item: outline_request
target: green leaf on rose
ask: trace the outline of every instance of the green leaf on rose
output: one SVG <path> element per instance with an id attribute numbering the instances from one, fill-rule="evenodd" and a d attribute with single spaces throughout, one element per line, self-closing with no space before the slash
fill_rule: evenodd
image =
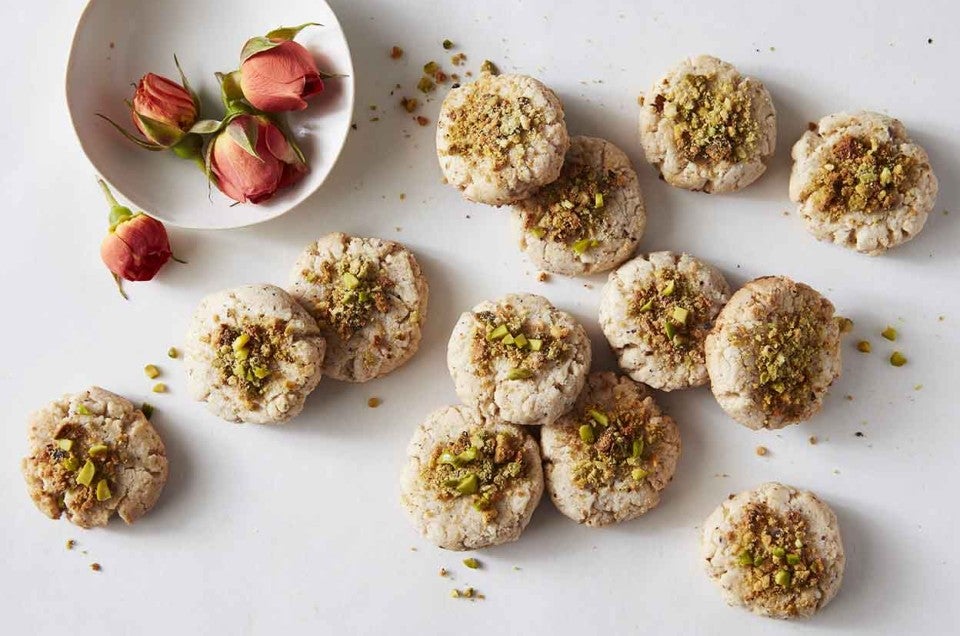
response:
<path id="1" fill-rule="evenodd" d="M 241 52 L 241 64 L 254 55 L 273 48 L 284 42 L 292 40 L 303 29 L 309 26 L 323 26 L 318 23 L 305 23 L 296 27 L 282 27 L 272 30 L 265 36 L 257 36 L 249 39 L 244 45 Z"/>
<path id="2" fill-rule="evenodd" d="M 288 41 L 292 40 L 305 28 L 309 26 L 324 26 L 319 23 L 309 22 L 293 27 L 280 27 L 271 31 L 266 34 L 266 38 L 275 41 Z"/>
<path id="3" fill-rule="evenodd" d="M 270 120 L 281 132 L 288 144 L 294 152 L 298 160 L 304 164 L 308 164 L 304 154 L 296 142 L 293 133 L 285 119 L 281 117 L 274 116 L 270 114 L 265 114 Z"/>
<path id="4" fill-rule="evenodd" d="M 178 59 L 176 55 L 174 55 L 175 65 L 179 73 L 181 79 L 182 85 L 191 96 L 195 108 L 198 114 L 201 112 L 201 103 L 199 97 L 190 85 L 181 67 Z"/>
<path id="5" fill-rule="evenodd" d="M 234 120 L 227 126 L 226 130 L 231 139 L 245 151 L 252 156 L 260 160 L 256 150 L 258 139 L 258 126 L 256 120 L 252 119 Z"/>
<path id="6" fill-rule="evenodd" d="M 168 148 L 180 141 L 184 134 L 179 128 L 140 114 L 134 111 L 134 116 L 139 122 L 148 137 L 155 140 L 164 148 Z"/>
<path id="7" fill-rule="evenodd" d="M 211 134 L 216 132 L 221 128 L 222 122 L 217 120 L 199 120 L 189 129 L 188 133 L 195 134 Z"/>
<path id="8" fill-rule="evenodd" d="M 218 72 L 214 74 L 220 83 L 221 91 L 221 99 L 225 108 L 229 109 L 233 108 L 236 103 L 241 101 L 244 97 L 240 84 L 240 74 L 239 69 L 231 72 L 225 73 Z"/>
<path id="9" fill-rule="evenodd" d="M 126 138 L 140 147 L 152 151 L 159 151 L 167 149 L 164 146 L 139 138 L 128 131 L 108 117 L 100 113 L 96 113 L 96 116 L 108 122 Z"/>

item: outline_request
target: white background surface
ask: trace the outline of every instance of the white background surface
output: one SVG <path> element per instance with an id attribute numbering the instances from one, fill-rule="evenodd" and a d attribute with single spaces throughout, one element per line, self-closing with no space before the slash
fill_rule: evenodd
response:
<path id="1" fill-rule="evenodd" d="M 0 490 L 5 494 L 0 555 L 0 601 L 6 633 L 489 633 L 872 633 L 955 634 L 958 610 L 957 401 L 960 239 L 956 60 L 960 58 L 955 3 L 913 3 L 885 9 L 872 2 L 641 3 L 500 1 L 428 3 L 340 0 L 333 3 L 353 48 L 358 88 L 357 127 L 328 183 L 301 208 L 264 226 L 226 232 L 171 232 L 175 249 L 190 265 L 169 264 L 154 282 L 128 285 L 131 302 L 121 301 L 97 255 L 108 212 L 69 125 L 61 83 L 80 1 L 3 3 L 0 18 L 6 29 L 0 160 L 5 224 L 2 267 L 4 356 L 0 369 Z M 419 128 L 387 93 L 398 82 L 409 96 L 424 61 L 449 58 L 438 44 L 446 37 L 458 42 L 475 70 L 484 58 L 542 78 L 563 96 L 571 132 L 606 136 L 625 148 L 638 166 L 650 220 L 641 248 L 687 250 L 719 265 L 735 285 L 760 274 L 783 273 L 814 285 L 857 323 L 844 348 L 844 372 L 815 421 L 780 432 L 753 433 L 727 419 L 705 388 L 661 397 L 682 428 L 683 458 L 660 507 L 640 520 L 597 531 L 562 518 L 545 499 L 520 542 L 479 553 L 486 569 L 468 572 L 457 555 L 421 542 L 399 509 L 397 479 L 409 435 L 426 412 L 456 399 L 445 366 L 445 341 L 458 314 L 479 300 L 517 289 L 542 293 L 583 320 L 593 339 L 597 368 L 613 368 L 594 317 L 601 279 L 539 282 L 508 236 L 507 213 L 466 203 L 442 183 L 433 156 L 432 128 Z M 385 379 L 359 387 L 324 380 L 301 417 L 285 427 L 236 426 L 218 421 L 187 399 L 179 363 L 165 359 L 166 348 L 179 343 L 193 307 L 204 293 L 247 282 L 284 282 L 293 258 L 310 239 L 333 230 L 399 239 L 415 249 L 432 287 L 424 347 L 409 365 Z M 940 201 L 921 238 L 879 259 L 814 242 L 787 202 L 788 150 L 808 122 L 830 112 L 863 107 L 896 114 L 928 151 L 941 183 Z M 95 383 L 158 406 L 154 421 L 167 443 L 172 475 L 157 507 L 136 526 L 85 531 L 44 518 L 29 502 L 19 471 L 27 412 L 60 395 Z M 699 523 L 728 494 L 774 479 L 813 489 L 835 507 L 849 557 L 841 594 L 821 615 L 806 624 L 775 623 L 726 606 L 701 569 L 697 550 Z M 642 160 L 635 132 L 636 96 L 682 56 L 703 52 L 719 55 L 766 82 L 778 107 L 780 143 L 770 171 L 743 194 L 711 197 L 668 188 Z M 891 347 L 876 334 L 888 322 L 899 329 L 909 365 L 895 370 L 884 360 Z M 154 396 L 141 368 L 150 361 L 161 365 L 171 393 Z M 470 584 L 488 596 L 474 604 L 449 598 L 449 588 Z M 875 353 L 865 357 L 852 349 L 860 336 L 872 339 Z M 408 51 L 400 63 L 386 57 L 393 43 Z M 387 111 L 377 123 L 368 122 L 371 103 Z M 454 582 L 436 575 L 442 565 L 457 573 Z M 371 394 L 385 400 L 378 410 L 366 408 Z M 759 443 L 771 449 L 764 459 L 753 453 Z M 79 541 L 73 553 L 63 549 L 67 537 Z M 436 100 L 423 113 L 435 121 Z"/>

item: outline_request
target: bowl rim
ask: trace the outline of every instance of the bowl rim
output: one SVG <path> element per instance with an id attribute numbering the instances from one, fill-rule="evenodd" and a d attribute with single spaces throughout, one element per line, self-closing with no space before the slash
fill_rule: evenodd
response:
<path id="1" fill-rule="evenodd" d="M 70 79 L 76 63 L 75 54 L 81 31 L 85 24 L 93 7 L 99 0 L 87 0 L 73 33 L 69 50 L 67 63 L 63 78 L 63 87 L 71 127 L 85 157 L 103 179 L 132 206 L 169 226 L 183 229 L 216 231 L 249 227 L 270 221 L 282 216 L 299 207 L 312 197 L 326 182 L 336 166 L 346 145 L 355 108 L 356 96 L 355 67 L 349 41 L 336 13 L 327 0 L 316 0 L 326 7 L 333 19 L 333 26 L 341 33 L 349 69 L 340 79 L 348 80 L 350 87 L 347 108 L 349 115 L 340 135 L 327 172 L 311 191 L 285 208 L 280 208 L 274 213 L 260 218 L 226 226 L 213 227 L 179 222 L 165 218 L 148 209 L 133 197 L 128 195 L 115 183 L 109 179 L 102 166 L 95 161 L 89 152 L 80 133 L 75 115 L 75 104 L 71 98 Z"/>

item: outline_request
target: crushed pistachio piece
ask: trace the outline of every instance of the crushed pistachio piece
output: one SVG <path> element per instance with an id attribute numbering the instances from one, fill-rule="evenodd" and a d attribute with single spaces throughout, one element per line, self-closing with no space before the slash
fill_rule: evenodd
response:
<path id="1" fill-rule="evenodd" d="M 682 325 L 686 325 L 689 314 L 689 310 L 680 306 L 674 308 L 672 315 L 673 319 L 677 324 Z"/>
<path id="2" fill-rule="evenodd" d="M 341 276 L 341 280 L 343 284 L 346 289 L 351 290 L 355 289 L 360 286 L 360 281 L 358 277 L 352 273 L 346 270 Z"/>
<path id="3" fill-rule="evenodd" d="M 78 470 L 80 466 L 78 458 L 73 456 L 69 456 L 64 458 L 61 462 L 64 469 L 71 472 Z"/>
<path id="4" fill-rule="evenodd" d="M 74 443 L 73 440 L 64 438 L 56 440 L 56 444 L 61 450 L 69 452 L 72 448 Z"/>
<path id="5" fill-rule="evenodd" d="M 175 347 L 170 347 L 168 350 L 167 354 L 169 358 L 173 359 L 177 359 L 179 356 L 179 352 L 177 348 Z"/>
<path id="6" fill-rule="evenodd" d="M 865 340 L 862 340 L 857 343 L 856 349 L 863 353 L 870 353 L 872 350 L 872 346 L 870 342 Z"/>
<path id="7" fill-rule="evenodd" d="M 854 321 L 849 318 L 841 316 L 836 318 L 841 335 L 842 334 L 850 333 L 854 327 Z"/>
<path id="8" fill-rule="evenodd" d="M 109 500 L 112 496 L 107 479 L 100 479 L 97 484 L 96 489 L 96 499 L 99 501 L 104 501 Z"/>
<path id="9" fill-rule="evenodd" d="M 514 343 L 518 348 L 522 348 L 526 347 L 529 343 L 529 341 L 524 334 L 521 333 L 514 337 Z"/>
<path id="10" fill-rule="evenodd" d="M 475 558 L 472 557 L 463 559 L 463 564 L 467 567 L 471 569 L 477 569 L 481 567 L 481 563 Z"/>
<path id="11" fill-rule="evenodd" d="M 602 192 L 596 192 L 594 200 L 594 208 L 599 209 L 604 207 L 604 197 Z"/>
<path id="12" fill-rule="evenodd" d="M 672 340 L 676 337 L 677 333 L 676 328 L 673 323 L 669 320 L 665 320 L 663 324 L 665 333 L 668 339 Z"/>
<path id="13" fill-rule="evenodd" d="M 454 43 L 449 39 L 444 39 L 442 43 L 442 45 L 444 49 L 449 50 L 453 48 L 454 47 Z"/>
<path id="14" fill-rule="evenodd" d="M 509 334 L 509 329 L 505 324 L 501 324 L 495 328 L 488 331 L 487 336 L 487 340 L 498 340 L 503 338 Z"/>
<path id="15" fill-rule="evenodd" d="M 492 61 L 488 60 L 484 60 L 481 65 L 480 70 L 481 73 L 489 74 L 494 75 L 499 75 L 500 72 L 498 68 Z"/>
<path id="16" fill-rule="evenodd" d="M 661 288 L 660 292 L 660 296 L 669 297 L 675 294 L 676 288 L 675 279 L 671 279 Z"/>
<path id="17" fill-rule="evenodd" d="M 76 408 L 77 413 L 82 414 L 80 415 L 88 416 L 92 414 L 88 407 L 85 404 L 79 403 Z"/>
<path id="18" fill-rule="evenodd" d="M 528 341 L 531 351 L 537 352 L 541 350 L 543 344 L 543 340 L 538 338 L 529 338 Z"/>
<path id="19" fill-rule="evenodd" d="M 594 408 L 590 408 L 592 409 L 588 409 L 587 413 L 593 421 L 601 426 L 605 427 L 609 425 L 609 418 L 606 414 L 599 410 Z"/>
<path id="20" fill-rule="evenodd" d="M 588 444 L 592 444 L 596 441 L 594 427 L 589 424 L 584 424 L 579 427 L 579 435 L 582 441 Z"/>
<path id="21" fill-rule="evenodd" d="M 166 384 L 162 383 L 158 383 L 153 386 L 152 391 L 155 393 L 164 393 L 168 390 Z"/>
<path id="22" fill-rule="evenodd" d="M 589 250 L 599 246 L 600 242 L 596 239 L 586 238 L 575 241 L 571 246 L 571 250 L 576 254 L 581 255 L 585 253 Z"/>
<path id="23" fill-rule="evenodd" d="M 148 378 L 153 379 L 159 376 L 160 374 L 158 367 L 152 364 L 148 364 L 143 368 L 145 373 Z"/>
<path id="24" fill-rule="evenodd" d="M 533 372 L 531 370 L 524 368 L 520 367 L 518 368 L 514 368 L 508 371 L 507 376 L 507 380 L 519 380 L 528 379 L 533 376 Z"/>
<path id="25" fill-rule="evenodd" d="M 738 563 L 742 566 L 749 565 L 753 565 L 753 557 L 748 550 L 744 550 L 739 554 L 738 559 Z"/>
<path id="26" fill-rule="evenodd" d="M 904 366 L 907 362 L 907 358 L 899 351 L 894 351 L 891 355 L 889 360 L 891 365 L 898 367 Z"/>
<path id="27" fill-rule="evenodd" d="M 896 341 L 898 334 L 895 328 L 891 326 L 887 326 L 881 333 L 882 337 L 890 341 Z"/>
<path id="28" fill-rule="evenodd" d="M 432 91 L 437 87 L 434 81 L 428 77 L 425 76 L 420 78 L 417 85 L 417 89 L 424 93 L 428 93 Z"/>
<path id="29" fill-rule="evenodd" d="M 646 313 L 652 311 L 654 303 L 654 299 L 650 299 L 638 308 L 638 313 Z"/>
<path id="30" fill-rule="evenodd" d="M 786 570 L 778 570 L 775 575 L 774 580 L 777 585 L 784 587 L 789 587 L 791 582 L 791 577 L 790 573 Z"/>
<path id="31" fill-rule="evenodd" d="M 90 486 L 96 473 L 96 468 L 91 460 L 87 459 L 77 475 L 76 479 L 76 483 L 85 486 Z"/>
<path id="32" fill-rule="evenodd" d="M 476 493 L 479 489 L 479 480 L 476 474 L 472 473 L 469 473 L 458 482 L 456 486 L 456 491 L 463 495 L 471 495 Z"/>
<path id="33" fill-rule="evenodd" d="M 640 481 L 646 477 L 650 472 L 642 468 L 634 468 L 631 472 L 631 477 L 636 481 Z"/>
<path id="34" fill-rule="evenodd" d="M 109 448 L 106 444 L 95 444 L 90 446 L 87 452 L 90 457 L 97 457 L 103 455 L 108 452 Z"/>

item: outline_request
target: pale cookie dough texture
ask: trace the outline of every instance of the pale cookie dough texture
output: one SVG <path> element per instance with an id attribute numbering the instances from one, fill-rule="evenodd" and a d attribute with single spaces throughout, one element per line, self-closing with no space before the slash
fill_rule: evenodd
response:
<path id="1" fill-rule="evenodd" d="M 436 139 L 437 153 L 441 169 L 447 181 L 460 190 L 468 200 L 499 206 L 521 200 L 559 176 L 569 142 L 562 105 L 555 93 L 536 79 L 521 75 L 498 75 L 484 74 L 474 82 L 451 90 L 443 101 L 439 115 Z"/>
<path id="2" fill-rule="evenodd" d="M 401 478 L 401 502 L 411 521 L 427 540 L 445 549 L 456 550 L 476 549 L 517 540 L 529 521 L 540 500 L 543 490 L 543 478 L 537 442 L 521 428 L 508 424 L 487 422 L 473 409 L 462 406 L 451 406 L 440 409 L 429 415 L 418 428 L 408 446 L 406 463 Z M 459 452 L 454 469 L 441 452 L 463 438 L 474 439 L 481 434 L 488 444 L 497 448 L 487 457 L 482 454 L 472 459 Z M 469 483 L 473 475 L 498 475 L 496 485 L 490 480 L 480 481 L 476 491 L 464 488 L 464 495 L 444 487 L 434 471 L 436 465 L 447 466 L 452 474 L 467 476 L 453 481 Z M 509 454 L 500 455 L 500 446 L 506 442 L 512 442 Z M 519 468 L 514 476 L 507 478 L 513 462 Z M 484 500 L 489 488 L 496 488 L 494 497 Z M 468 449 L 473 442 L 465 441 L 466 453 L 475 452 Z"/>
<path id="3" fill-rule="evenodd" d="M 711 56 L 701 55 L 683 61 L 657 82 L 642 99 L 639 122 L 640 138 L 648 161 L 658 168 L 664 180 L 673 186 L 711 193 L 731 192 L 744 188 L 762 175 L 776 145 L 776 112 L 769 93 L 762 83 L 754 78 L 744 77 L 730 64 Z"/>
<path id="4" fill-rule="evenodd" d="M 567 517 L 590 526 L 602 526 L 639 517 L 658 505 L 662 491 L 671 481 L 680 456 L 681 445 L 678 427 L 670 417 L 662 413 L 647 388 L 625 377 L 606 372 L 591 373 L 575 407 L 553 424 L 540 428 L 546 487 L 556 507 Z"/>
<path id="5" fill-rule="evenodd" d="M 704 341 L 721 309 L 729 298 L 730 289 L 722 274 L 712 266 L 690 255 L 667 252 L 654 252 L 627 262 L 611 274 L 601 293 L 599 312 L 600 326 L 618 360 L 620 368 L 635 380 L 660 390 L 669 391 L 704 385 L 708 380 L 704 352 Z"/>
<path id="6" fill-rule="evenodd" d="M 938 181 L 931 168 L 926 152 L 909 138 L 901 122 L 885 115 L 863 111 L 826 116 L 804 134 L 791 150 L 794 163 L 790 180 L 790 198 L 799 204 L 798 211 L 808 230 L 819 240 L 830 241 L 866 254 L 877 255 L 915 237 L 922 230 L 937 197 Z"/>
<path id="7" fill-rule="evenodd" d="M 57 519 L 63 514 L 75 525 L 86 528 L 106 525 L 114 512 L 127 523 L 133 523 L 154 506 L 167 480 L 168 465 L 163 442 L 144 414 L 126 399 L 96 386 L 81 393 L 69 394 L 30 415 L 28 432 L 29 454 L 21 463 L 31 498 L 39 509 L 50 518 Z"/>
<path id="8" fill-rule="evenodd" d="M 521 249 L 541 269 L 563 275 L 587 275 L 608 270 L 629 258 L 643 234 L 646 224 L 645 208 L 637 176 L 627 156 L 611 142 L 598 138 L 578 136 L 573 137 L 559 178 L 513 206 L 512 224 Z"/>
<path id="9" fill-rule="evenodd" d="M 708 574 L 718 585 L 726 602 L 733 606 L 742 606 L 758 615 L 780 619 L 807 618 L 818 612 L 834 598 L 840 588 L 845 564 L 845 557 L 837 518 L 827 504 L 811 492 L 772 482 L 731 497 L 722 503 L 704 522 L 701 544 L 701 553 Z"/>
<path id="10" fill-rule="evenodd" d="M 807 420 L 819 411 L 828 388 L 841 373 L 840 332 L 832 304 L 812 288 L 784 277 L 757 278 L 736 292 L 721 312 L 705 343 L 706 363 L 712 390 L 721 407 L 735 420 L 752 429 L 775 429 Z"/>
<path id="11" fill-rule="evenodd" d="M 569 314 L 557 309 L 544 297 L 527 294 L 510 294 L 495 301 L 484 301 L 461 315 L 449 340 L 447 361 L 457 394 L 464 403 L 478 409 L 485 418 L 525 425 L 550 424 L 572 406 L 584 384 L 591 362 L 590 342 L 583 327 Z"/>
<path id="12" fill-rule="evenodd" d="M 428 285 L 413 254 L 396 242 L 374 238 L 352 237 L 339 232 L 327 235 L 308 246 L 298 259 L 291 273 L 290 294 L 315 318 L 326 341 L 323 371 L 325 376 L 339 380 L 363 382 L 385 375 L 408 361 L 418 350 L 428 302 Z"/>
<path id="13" fill-rule="evenodd" d="M 194 314 L 186 339 L 184 361 L 189 391 L 193 398 L 205 402 L 210 411 L 227 421 L 265 424 L 282 423 L 297 415 L 302 409 L 306 398 L 321 378 L 325 344 L 315 320 L 285 291 L 272 285 L 261 284 L 240 287 L 211 294 L 202 300 Z"/>

